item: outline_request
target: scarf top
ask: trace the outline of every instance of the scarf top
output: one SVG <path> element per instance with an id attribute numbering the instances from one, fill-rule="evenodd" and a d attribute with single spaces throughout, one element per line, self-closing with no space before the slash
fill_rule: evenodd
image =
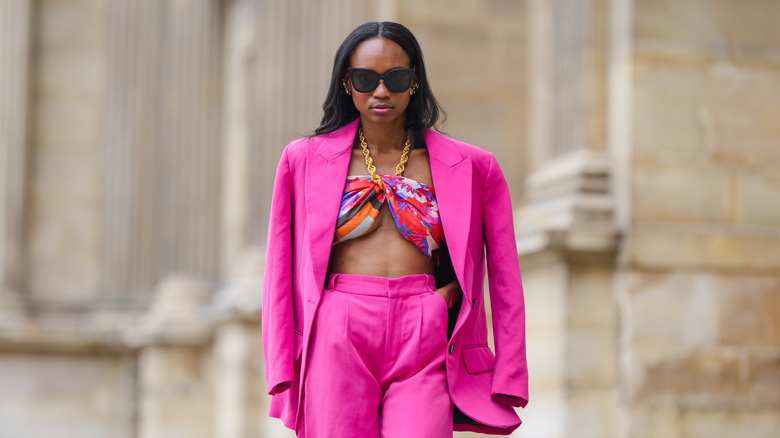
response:
<path id="1" fill-rule="evenodd" d="M 333 245 L 362 236 L 370 232 L 383 203 L 387 201 L 395 223 L 402 236 L 413 243 L 431 260 L 437 254 L 444 237 L 438 206 L 433 188 L 422 183 L 402 176 L 388 175 L 380 175 L 382 187 L 373 181 L 369 175 L 349 176 L 346 181 L 339 211 Z"/>

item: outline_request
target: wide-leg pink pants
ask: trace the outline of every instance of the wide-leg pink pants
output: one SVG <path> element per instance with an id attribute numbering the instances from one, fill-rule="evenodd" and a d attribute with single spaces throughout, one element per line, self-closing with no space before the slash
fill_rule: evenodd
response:
<path id="1" fill-rule="evenodd" d="M 439 438 L 452 437 L 452 405 L 446 381 L 445 360 L 447 341 L 447 306 L 443 297 L 436 293 L 434 277 L 428 274 L 391 278 L 343 274 L 333 274 L 324 292 L 312 334 L 303 394 L 303 415 L 298 436 L 309 438 L 328 437 Z"/>

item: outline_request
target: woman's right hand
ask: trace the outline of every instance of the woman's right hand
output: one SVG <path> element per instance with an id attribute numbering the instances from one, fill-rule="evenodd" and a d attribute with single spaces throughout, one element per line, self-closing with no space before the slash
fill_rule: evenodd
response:
<path id="1" fill-rule="evenodd" d="M 457 280 L 453 280 L 453 281 L 435 291 L 438 293 L 444 298 L 447 305 L 448 309 L 455 305 L 460 298 L 462 293 L 461 288 Z"/>

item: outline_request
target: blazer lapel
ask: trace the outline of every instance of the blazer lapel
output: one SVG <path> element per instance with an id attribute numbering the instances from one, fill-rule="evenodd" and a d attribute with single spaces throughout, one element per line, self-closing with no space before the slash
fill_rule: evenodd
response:
<path id="1" fill-rule="evenodd" d="M 324 285 L 331 248 L 334 236 L 340 202 L 349 166 L 352 144 L 357 130 L 358 120 L 349 124 L 328 135 L 317 148 L 309 149 L 306 161 L 305 197 L 307 212 L 307 226 L 309 230 L 309 249 L 312 261 L 312 267 L 319 293 Z"/>
<path id="2" fill-rule="evenodd" d="M 470 228 L 472 192 L 472 163 L 470 157 L 463 158 L 451 144 L 449 139 L 440 134 L 429 131 L 426 138 L 431 165 L 432 176 L 443 227 L 454 269 L 461 285 L 470 285 L 473 275 L 473 266 L 467 266 L 468 251 L 467 246 Z M 463 287 L 465 298 L 471 302 L 471 292 L 470 287 Z"/>

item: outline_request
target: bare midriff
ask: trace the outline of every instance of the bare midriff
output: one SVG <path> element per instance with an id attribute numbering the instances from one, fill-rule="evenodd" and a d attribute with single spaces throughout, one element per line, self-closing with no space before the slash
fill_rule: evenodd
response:
<path id="1" fill-rule="evenodd" d="M 388 205 L 384 203 L 375 222 L 368 233 L 358 238 L 346 241 L 332 246 L 328 272 L 377 276 L 392 278 L 423 273 L 434 274 L 435 262 L 427 257 L 415 244 L 404 238 L 397 228 Z M 432 186 L 429 157 L 425 149 L 411 151 L 404 176 Z M 360 148 L 353 148 L 348 175 L 361 175 L 366 173 L 362 152 Z M 400 154 L 400 149 L 385 157 L 378 154 L 374 159 L 379 164 L 387 162 L 386 166 L 377 165 L 377 171 L 390 170 L 397 162 L 397 158 Z"/>

